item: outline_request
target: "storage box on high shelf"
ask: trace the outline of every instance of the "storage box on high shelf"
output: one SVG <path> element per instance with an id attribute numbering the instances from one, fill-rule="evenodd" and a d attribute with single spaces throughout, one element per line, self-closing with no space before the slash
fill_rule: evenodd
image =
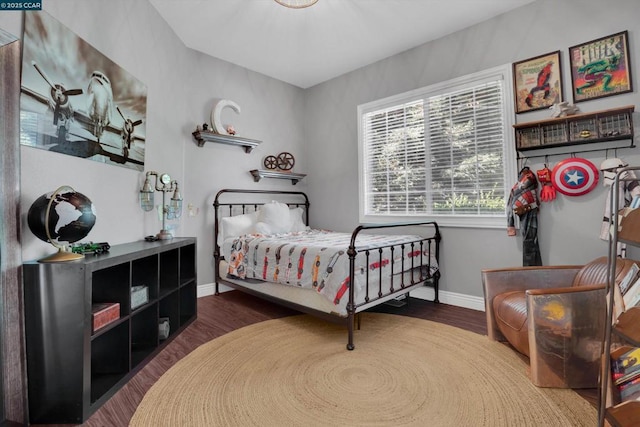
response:
<path id="1" fill-rule="evenodd" d="M 514 125 L 517 151 L 522 151 L 573 145 L 629 139 L 633 140 L 633 127 L 632 114 L 635 106 L 625 106 L 625 107 L 550 119 L 524 123 L 519 123 Z"/>

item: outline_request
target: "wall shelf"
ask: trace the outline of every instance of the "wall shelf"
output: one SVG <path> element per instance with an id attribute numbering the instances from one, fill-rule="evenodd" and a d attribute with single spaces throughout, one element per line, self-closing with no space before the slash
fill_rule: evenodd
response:
<path id="1" fill-rule="evenodd" d="M 307 174 L 301 174 L 290 172 L 285 172 L 266 170 L 262 170 L 256 169 L 250 171 L 254 178 L 254 182 L 259 182 L 261 178 L 287 179 L 292 181 L 292 185 L 295 185 L 299 181 L 303 179 Z"/>
<path id="2" fill-rule="evenodd" d="M 634 132 L 632 116 L 634 105 L 588 113 L 583 113 L 569 116 L 524 123 L 514 124 L 516 149 L 518 152 L 525 151 L 562 147 L 622 140 L 629 140 L 631 148 L 633 144 Z"/>
<path id="3" fill-rule="evenodd" d="M 246 153 L 249 153 L 263 141 L 250 139 L 233 135 L 225 135 L 206 130 L 197 130 L 192 133 L 199 147 L 203 146 L 205 142 L 212 142 L 238 146 L 242 147 Z"/>

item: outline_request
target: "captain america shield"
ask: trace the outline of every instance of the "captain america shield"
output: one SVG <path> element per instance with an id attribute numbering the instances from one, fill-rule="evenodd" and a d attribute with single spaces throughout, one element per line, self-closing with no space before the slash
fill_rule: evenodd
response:
<path id="1" fill-rule="evenodd" d="M 569 158 L 560 162 L 553 168 L 552 175 L 552 183 L 556 190 L 568 196 L 578 196 L 583 195 L 593 190 L 597 185 L 599 178 L 599 171 L 593 163 L 583 158 Z"/>

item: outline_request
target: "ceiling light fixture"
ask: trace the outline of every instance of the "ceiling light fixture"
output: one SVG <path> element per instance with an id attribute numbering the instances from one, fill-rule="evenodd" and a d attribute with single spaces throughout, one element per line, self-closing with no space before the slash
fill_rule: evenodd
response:
<path id="1" fill-rule="evenodd" d="M 315 4 L 318 0 L 275 0 L 277 3 L 283 6 L 290 8 L 299 9 L 306 8 Z"/>

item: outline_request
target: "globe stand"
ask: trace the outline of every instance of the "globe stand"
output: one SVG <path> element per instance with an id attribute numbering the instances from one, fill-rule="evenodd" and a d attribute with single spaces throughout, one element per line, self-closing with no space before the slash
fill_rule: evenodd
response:
<path id="1" fill-rule="evenodd" d="M 61 186 L 53 192 L 46 207 L 44 223 L 45 233 L 49 243 L 59 250 L 55 253 L 38 260 L 38 262 L 46 263 L 75 261 L 84 258 L 84 254 L 75 253 L 67 250 L 65 246 L 59 244 L 52 238 L 49 227 L 49 221 L 52 205 L 56 199 L 57 195 L 64 191 L 69 190 L 75 192 L 74 188 L 67 186 Z"/>
<path id="2" fill-rule="evenodd" d="M 65 262 L 78 260 L 85 258 L 84 254 L 80 254 L 72 252 L 66 251 L 63 247 L 58 247 L 58 252 L 54 253 L 37 261 L 42 263 L 57 262 Z"/>

